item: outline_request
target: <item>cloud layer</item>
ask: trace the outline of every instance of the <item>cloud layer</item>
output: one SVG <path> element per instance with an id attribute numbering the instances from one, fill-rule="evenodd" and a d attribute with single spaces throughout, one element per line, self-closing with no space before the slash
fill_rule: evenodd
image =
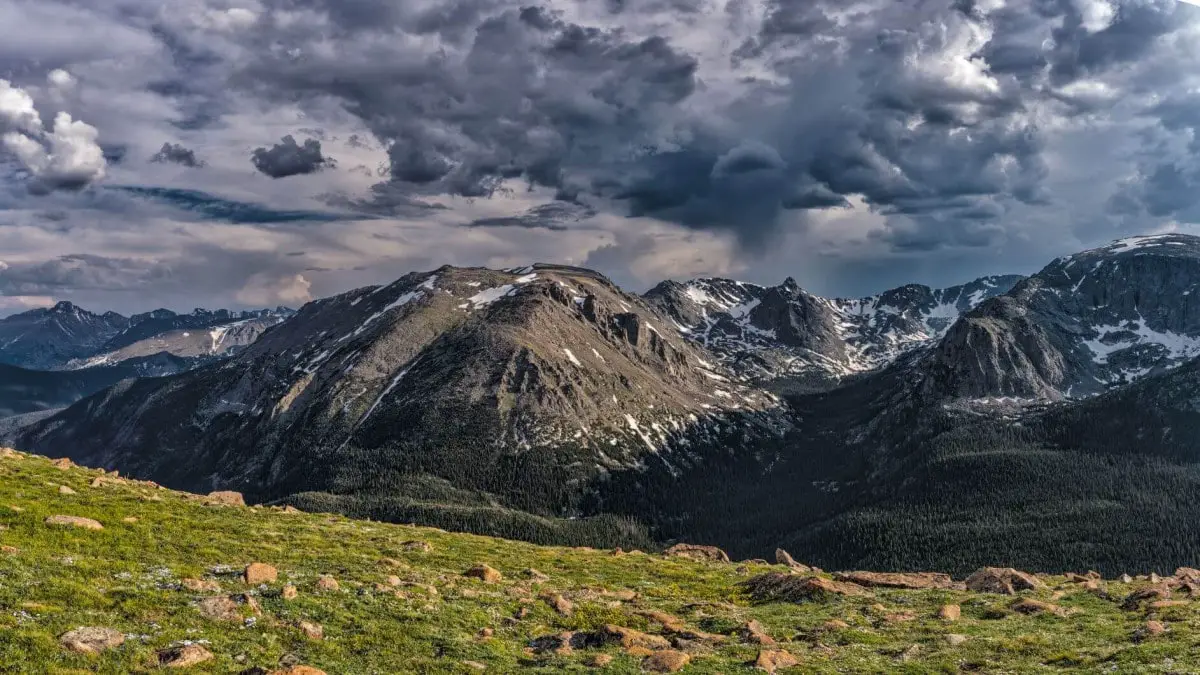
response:
<path id="1" fill-rule="evenodd" d="M 149 284 L 161 304 L 261 304 L 341 291 L 348 285 L 389 280 L 415 266 L 450 263 L 503 265 L 545 258 L 595 266 L 636 287 L 670 275 L 733 274 L 770 282 L 791 274 L 818 292 L 852 295 L 911 280 L 950 284 L 983 272 L 1030 271 L 1052 256 L 1136 231 L 1192 228 L 1200 219 L 1200 8 L 1170 0 L 652 0 L 638 3 L 609 0 L 414 0 L 181 0 L 169 14 L 147 0 L 108 5 L 67 0 L 0 0 L 0 234 L 6 235 L 0 294 L 84 298 L 127 309 Z"/>

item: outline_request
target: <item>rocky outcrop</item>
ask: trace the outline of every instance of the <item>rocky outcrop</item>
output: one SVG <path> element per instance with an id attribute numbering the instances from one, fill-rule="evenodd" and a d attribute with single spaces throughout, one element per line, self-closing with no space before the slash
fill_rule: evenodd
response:
<path id="1" fill-rule="evenodd" d="M 936 573 L 890 573 L 853 571 L 851 572 L 838 572 L 833 575 L 836 580 L 847 582 L 867 587 L 874 587 L 908 589 L 961 589 L 965 587 L 962 583 L 955 582 L 948 574 Z"/>
<path id="2" fill-rule="evenodd" d="M 825 602 L 840 596 L 857 597 L 867 597 L 871 595 L 870 591 L 855 584 L 827 579 L 822 577 L 775 573 L 769 573 L 747 580 L 742 585 L 756 602 Z"/>
<path id="3" fill-rule="evenodd" d="M 1011 568 L 998 568 L 986 567 L 978 570 L 965 580 L 965 588 L 971 591 L 1012 595 L 1019 591 L 1041 589 L 1046 585 L 1034 575 Z"/>
<path id="4" fill-rule="evenodd" d="M 730 557 L 722 550 L 713 546 L 696 545 L 684 543 L 678 543 L 666 549 L 662 554 L 668 557 L 682 557 L 700 561 L 729 563 Z"/>

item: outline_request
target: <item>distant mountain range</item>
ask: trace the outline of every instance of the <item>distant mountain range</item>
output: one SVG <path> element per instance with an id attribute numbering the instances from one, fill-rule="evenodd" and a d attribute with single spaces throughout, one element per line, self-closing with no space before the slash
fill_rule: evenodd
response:
<path id="1" fill-rule="evenodd" d="M 62 407 L 126 378 L 165 376 L 228 357 L 254 341 L 261 333 L 295 313 L 286 308 L 242 312 L 197 310 L 187 315 L 163 309 L 127 317 L 111 312 L 97 315 L 66 301 L 49 308 L 35 309 L 0 319 L 0 366 L 6 376 L 0 380 L 0 416 Z"/>
<path id="2" fill-rule="evenodd" d="M 948 290 L 909 285 L 866 299 L 826 299 L 807 293 L 791 280 L 772 288 L 723 279 L 664 282 L 642 296 L 626 293 L 595 271 L 549 264 L 502 271 L 446 267 L 314 302 L 220 362 L 161 378 L 125 380 L 15 434 L 16 447 L 130 473 L 189 490 L 236 489 L 251 497 L 386 519 L 415 520 L 508 536 L 530 536 L 512 523 L 464 515 L 480 503 L 539 518 L 627 517 L 659 538 L 713 542 L 745 556 L 767 555 L 779 544 L 822 566 L 962 570 L 999 562 L 1043 569 L 1089 565 L 1108 571 L 1200 562 L 1200 536 L 1184 525 L 1200 515 L 1200 314 L 1200 239 L 1179 234 L 1133 238 L 1056 260 L 1031 277 L 987 277 Z"/>

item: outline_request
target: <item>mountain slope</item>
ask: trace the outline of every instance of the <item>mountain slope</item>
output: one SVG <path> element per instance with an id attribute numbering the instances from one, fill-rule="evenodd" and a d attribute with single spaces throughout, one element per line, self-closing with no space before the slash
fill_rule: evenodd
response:
<path id="1" fill-rule="evenodd" d="M 752 663 L 795 658 L 799 665 L 779 668 L 777 673 L 1026 672 L 1059 669 L 1136 672 L 1187 671 L 1199 636 L 1196 601 L 1185 592 L 1188 571 L 1159 583 L 1174 587 L 1172 607 L 1146 608 L 1168 631 L 1149 634 L 1146 612 L 1121 609 L 1124 598 L 1157 585 L 1145 577 L 1080 581 L 1038 574 L 1035 588 L 1012 596 L 953 587 L 918 590 L 833 586 L 830 575 L 802 573 L 760 562 L 717 563 L 614 549 L 547 547 L 439 530 L 264 508 L 219 506 L 204 497 L 8 451 L 0 456 L 0 577 L 1 662 L 16 672 L 156 673 L 182 647 L 207 659 L 186 671 L 223 674 L 285 672 L 294 663 L 331 673 L 557 673 L 590 671 L 603 660 L 605 673 L 640 674 L 665 657 L 648 657 L 646 647 L 689 661 L 682 673 L 755 673 Z M 93 654 L 74 653 L 61 638 L 85 626 L 110 630 L 123 643 Z M 856 592 L 850 595 L 812 593 L 804 602 L 764 593 L 764 578 L 782 586 L 814 583 Z M 52 525 L 46 518 L 63 515 L 92 518 L 104 529 L 92 530 Z M 254 561 L 275 569 L 275 578 L 245 579 L 242 573 Z M 488 582 L 463 574 L 484 563 L 500 575 Z M 945 604 L 962 610 L 953 621 L 935 618 Z"/>
<path id="2" fill-rule="evenodd" d="M 759 382 L 783 380 L 802 388 L 828 389 L 844 377 L 881 368 L 908 351 L 933 344 L 958 317 L 984 300 L 1009 291 L 1022 277 L 1002 276 L 982 278 L 967 284 L 940 290 L 913 284 L 861 299 L 825 299 L 802 290 L 791 277 L 775 288 L 722 279 L 699 279 L 684 283 L 667 281 L 648 292 L 645 299 L 672 318 L 676 331 L 715 352 L 723 362 Z"/>
<path id="3" fill-rule="evenodd" d="M 404 494 L 414 477 L 431 476 L 449 481 L 456 488 L 490 492 L 509 505 L 538 512 L 569 513 L 612 473 L 657 468 L 673 473 L 703 461 L 715 449 L 735 453 L 753 447 L 756 439 L 778 436 L 788 425 L 778 398 L 740 382 L 708 361 L 697 347 L 661 328 L 668 320 L 592 271 L 555 266 L 538 266 L 519 271 L 443 268 L 433 273 L 413 274 L 385 287 L 364 289 L 308 304 L 281 330 L 273 330 L 226 362 L 164 379 L 123 383 L 26 430 L 21 447 L 67 450 L 73 458 L 196 489 L 232 487 L 265 499 L 312 492 L 348 496 Z"/>
<path id="4" fill-rule="evenodd" d="M 127 378 L 146 377 L 176 372 L 183 367 L 179 360 L 165 353 L 137 359 L 132 359 L 115 366 L 95 367 L 71 371 L 36 371 L 0 364 L 0 418 L 13 415 L 64 407 Z"/>
<path id="5" fill-rule="evenodd" d="M 1169 234 L 1132 238 L 1056 260 L 1005 295 L 986 302 L 968 314 L 951 329 L 930 364 L 926 389 L 933 395 L 966 398 L 1006 396 L 1049 399 L 1088 396 L 1153 373 L 1163 372 L 1200 353 L 1200 263 L 1200 237 Z"/>

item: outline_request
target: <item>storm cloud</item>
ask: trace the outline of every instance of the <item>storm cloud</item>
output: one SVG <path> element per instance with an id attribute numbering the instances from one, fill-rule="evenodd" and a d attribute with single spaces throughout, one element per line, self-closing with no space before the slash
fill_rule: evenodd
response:
<path id="1" fill-rule="evenodd" d="M 0 128 L 0 208 L 20 215 L 21 255 L 30 265 L 59 259 L 34 230 L 66 227 L 88 232 L 111 260 L 129 259 L 154 222 L 170 221 L 190 246 L 203 239 L 206 260 L 240 258 L 248 248 L 263 263 L 303 249 L 310 269 L 276 262 L 257 279 L 236 273 L 221 291 L 234 303 L 274 295 L 332 292 L 408 260 L 496 265 L 536 253 L 596 266 L 634 284 L 685 272 L 747 274 L 766 282 L 792 275 L 819 292 L 849 295 L 904 281 L 951 283 L 982 272 L 1029 272 L 1048 257 L 1148 229 L 1188 229 L 1200 221 L 1200 106 L 1200 9 L 1174 0 L 862 0 L 687 0 L 621 1 L 391 0 L 185 0 L 167 17 L 142 0 L 111 8 L 58 0 L 30 3 L 0 0 Z M 211 242 L 204 221 L 251 228 L 240 245 Z M 117 209 L 128 231 L 101 233 L 95 210 Z M 113 205 L 83 189 L 107 183 L 132 198 Z M 106 162 L 99 147 L 126 149 L 121 163 Z M 155 260 L 178 260 L 171 251 L 154 250 Z"/>
<path id="2" fill-rule="evenodd" d="M 304 174 L 310 174 L 333 166 L 337 163 L 322 154 L 320 141 L 308 138 L 301 146 L 290 134 L 283 137 L 280 143 L 276 144 L 269 149 L 261 147 L 254 150 L 251 160 L 256 169 L 267 176 L 275 179 Z"/>

